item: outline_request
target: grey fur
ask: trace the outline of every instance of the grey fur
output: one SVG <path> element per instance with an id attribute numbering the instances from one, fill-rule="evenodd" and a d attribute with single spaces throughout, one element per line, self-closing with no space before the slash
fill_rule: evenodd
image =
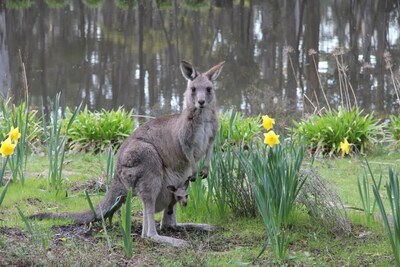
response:
<path id="1" fill-rule="evenodd" d="M 143 124 L 129 137 L 123 143 L 117 153 L 116 169 L 112 183 L 105 197 L 96 207 L 96 215 L 90 210 L 74 213 L 41 213 L 31 216 L 31 218 L 43 219 L 47 218 L 70 219 L 79 224 L 84 224 L 95 221 L 101 220 L 101 214 L 106 218 L 111 218 L 114 213 L 124 202 L 128 189 L 132 188 L 134 195 L 139 197 L 143 203 L 143 220 L 142 237 L 177 246 L 185 245 L 186 241 L 170 237 L 158 235 L 154 218 L 155 213 L 164 211 L 160 228 L 193 228 L 205 230 L 212 230 L 212 226 L 204 224 L 178 224 L 176 218 L 176 208 L 174 204 L 172 214 L 168 214 L 167 208 L 170 203 L 170 192 L 166 186 L 170 185 L 179 186 L 189 178 L 195 177 L 196 165 L 200 160 L 204 158 L 204 167 L 201 173 L 201 177 L 207 177 L 210 160 L 218 127 L 218 119 L 216 111 L 216 101 L 213 82 L 218 76 L 223 66 L 224 62 L 219 63 L 204 73 L 198 73 L 189 62 L 182 61 L 180 66 L 183 75 L 188 81 L 185 97 L 185 106 L 182 113 L 160 117 Z"/>

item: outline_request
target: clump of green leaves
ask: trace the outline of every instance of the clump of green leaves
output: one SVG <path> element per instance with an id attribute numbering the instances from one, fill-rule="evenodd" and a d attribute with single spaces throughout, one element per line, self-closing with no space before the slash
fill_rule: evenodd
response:
<path id="1" fill-rule="evenodd" d="M 369 174 L 373 181 L 376 181 L 373 173 L 369 164 L 367 160 L 365 160 L 366 166 L 364 166 L 364 170 L 362 178 L 358 177 L 358 189 L 361 200 L 362 206 L 362 210 L 363 210 L 366 217 L 367 223 L 369 223 L 374 220 L 373 216 L 375 211 L 376 203 L 376 199 L 371 197 L 370 194 L 370 181 Z M 380 188 L 382 178 L 382 175 L 380 175 L 379 180 L 377 185 L 378 191 Z"/>
<path id="2" fill-rule="evenodd" d="M 228 144 L 240 145 L 247 144 L 257 136 L 261 133 L 262 129 L 260 121 L 261 121 L 260 116 L 252 117 L 245 117 L 239 112 L 234 112 L 230 111 L 219 116 L 220 126 L 218 134 L 219 142 L 221 145 Z"/>
<path id="3" fill-rule="evenodd" d="M 400 116 L 391 115 L 390 117 L 389 128 L 388 126 L 389 131 L 391 134 L 393 139 L 397 141 L 400 141 Z"/>
<path id="4" fill-rule="evenodd" d="M 125 204 L 122 205 L 121 213 L 120 228 L 123 237 L 124 251 L 127 258 L 131 258 L 133 253 L 132 248 L 132 240 L 131 231 L 132 223 L 131 219 L 132 211 L 132 206 L 131 202 L 132 198 L 132 190 L 129 190 L 128 193 Z"/>
<path id="5" fill-rule="evenodd" d="M 391 168 L 389 168 L 389 178 L 386 184 L 386 196 L 389 202 L 392 216 L 390 216 L 386 209 L 379 191 L 380 183 L 377 183 L 375 179 L 372 176 L 373 182 L 373 191 L 380 211 L 383 219 L 384 224 L 387 234 L 395 259 L 397 266 L 400 266 L 400 193 L 399 178 L 397 173 Z M 392 219 L 389 218 L 392 217 Z"/>
<path id="6" fill-rule="evenodd" d="M 119 147 L 122 142 L 130 135 L 135 127 L 135 123 L 132 119 L 132 111 L 128 112 L 121 107 L 114 111 L 101 110 L 100 112 L 96 111 L 89 111 L 86 106 L 85 109 L 77 115 L 68 132 L 68 144 L 71 149 L 77 151 L 83 151 L 100 152 L 105 150 L 108 146 Z M 66 116 L 67 120 L 71 116 L 69 111 Z"/>
<path id="7" fill-rule="evenodd" d="M 314 153 L 334 154 L 340 151 L 340 142 L 346 139 L 358 151 L 364 151 L 372 144 L 378 141 L 378 138 L 382 131 L 382 127 L 377 119 L 371 114 L 364 115 L 358 108 L 354 108 L 350 109 L 341 109 L 317 115 L 313 115 L 307 119 L 303 119 L 299 122 L 294 122 L 294 134 L 303 136 L 307 146 Z"/>
<path id="8" fill-rule="evenodd" d="M 49 133 L 48 148 L 47 150 L 48 154 L 48 167 L 49 165 L 48 181 L 50 188 L 54 190 L 58 193 L 62 186 L 62 173 L 64 161 L 65 152 L 65 148 L 67 137 L 68 132 L 81 107 L 81 104 L 77 107 L 69 118 L 65 122 L 60 118 L 59 113 L 61 109 L 60 104 L 60 93 L 58 93 L 53 104 L 51 106 L 51 111 L 49 125 L 46 129 L 48 128 Z"/>
<path id="9" fill-rule="evenodd" d="M 12 128 L 17 128 L 21 135 L 18 141 L 18 144 L 15 149 L 15 153 L 11 156 L 8 163 L 12 174 L 13 181 L 16 182 L 18 179 L 23 185 L 25 180 L 25 173 L 27 157 L 29 152 L 29 144 L 39 138 L 41 130 L 40 124 L 40 120 L 36 115 L 38 111 L 29 111 L 29 97 L 27 96 L 26 102 L 16 105 L 10 103 L 10 99 L 7 101 L 1 98 L 0 129 L 0 140 L 4 140 Z"/>
<path id="10" fill-rule="evenodd" d="M 303 146 L 296 145 L 295 141 L 290 141 L 283 144 L 272 147 L 262 146 L 257 146 L 248 150 L 248 155 L 242 154 L 240 160 L 246 173 L 252 184 L 256 203 L 266 228 L 268 234 L 268 238 L 260 254 L 271 244 L 276 256 L 283 260 L 287 255 L 288 245 L 290 240 L 288 230 L 289 220 L 295 206 L 295 201 L 304 182 L 305 178 L 300 179 L 299 173 L 304 154 L 304 150 Z"/>

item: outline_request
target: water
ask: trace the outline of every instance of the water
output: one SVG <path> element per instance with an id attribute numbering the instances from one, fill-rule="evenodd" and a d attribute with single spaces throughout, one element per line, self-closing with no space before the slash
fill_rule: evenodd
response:
<path id="1" fill-rule="evenodd" d="M 201 71 L 221 61 L 227 61 L 217 84 L 218 105 L 222 111 L 232 109 L 248 114 L 270 114 L 287 118 L 297 117 L 324 108 L 358 104 L 363 109 L 385 115 L 398 112 L 399 104 L 395 89 L 399 88 L 400 0 L 361 1 L 341 0 L 306 0 L 263 1 L 239 0 L 136 1 L 86 0 L 3 0 L 0 5 L 0 95 L 13 95 L 15 103 L 24 98 L 25 76 L 33 107 L 47 106 L 47 101 L 61 91 L 63 105 L 74 107 L 82 101 L 91 109 L 134 108 L 136 114 L 149 115 L 158 115 L 181 111 L 183 103 L 182 95 L 187 84 L 179 71 L 179 62 L 183 59 L 190 61 Z"/>

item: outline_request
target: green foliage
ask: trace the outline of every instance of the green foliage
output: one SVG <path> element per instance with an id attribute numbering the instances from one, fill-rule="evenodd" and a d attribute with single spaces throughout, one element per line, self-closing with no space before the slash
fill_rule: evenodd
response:
<path id="1" fill-rule="evenodd" d="M 361 111 L 357 108 L 353 108 L 350 110 L 342 109 L 336 110 L 338 111 L 327 112 L 321 115 L 314 115 L 307 119 L 302 119 L 301 122 L 294 122 L 295 127 L 293 131 L 295 134 L 304 136 L 306 144 L 311 151 L 315 153 L 326 153 L 333 154 L 339 152 L 340 149 L 339 144 L 346 138 L 349 143 L 359 151 L 364 152 L 368 147 L 370 145 L 376 142 L 378 137 L 382 130 L 382 126 L 378 124 L 378 120 L 371 114 L 363 115 Z"/>
<path id="2" fill-rule="evenodd" d="M 104 0 L 83 0 L 83 3 L 90 8 L 95 8 L 101 6 L 103 4 Z"/>
<path id="3" fill-rule="evenodd" d="M 208 189 L 213 197 L 213 201 L 217 206 L 220 214 L 227 214 L 228 211 L 232 211 L 236 216 L 253 217 L 256 215 L 257 211 L 253 194 L 250 183 L 241 164 L 240 164 L 239 159 L 243 154 L 247 154 L 246 148 L 229 145 L 226 145 L 222 151 L 218 145 L 214 150 L 211 162 L 211 172 L 208 180 Z"/>
<path id="4" fill-rule="evenodd" d="M 358 177 L 358 189 L 364 213 L 367 219 L 367 223 L 369 223 L 374 219 L 373 215 L 375 211 L 376 203 L 376 199 L 371 199 L 370 192 L 370 182 L 368 177 L 368 173 L 372 178 L 371 179 L 375 180 L 374 175 L 368 162 L 369 161 L 365 161 L 368 171 L 367 173 L 366 167 L 364 165 L 364 170 L 362 178 Z M 380 188 L 382 178 L 381 174 L 377 185 L 378 191 Z"/>
<path id="5" fill-rule="evenodd" d="M 62 185 L 62 173 L 64 161 L 65 152 L 65 148 L 67 137 L 68 132 L 76 116 L 79 112 L 81 105 L 77 107 L 67 121 L 67 125 L 64 129 L 65 133 L 62 135 L 63 127 L 63 119 L 59 118 L 60 104 L 60 93 L 56 94 L 55 102 L 51 106 L 51 119 L 49 123 L 49 128 L 48 155 L 48 170 L 49 168 L 48 177 L 48 181 L 50 188 L 57 192 L 61 189 Z"/>
<path id="6" fill-rule="evenodd" d="M 129 10 L 128 9 L 133 7 L 137 5 L 137 0 L 114 0 L 116 6 L 121 9 L 125 10 Z"/>
<path id="7" fill-rule="evenodd" d="M 0 134 L 1 140 L 5 139 L 12 127 L 18 128 L 21 135 L 15 148 L 14 155 L 10 156 L 9 165 L 12 175 L 14 181 L 19 180 L 23 185 L 25 180 L 25 173 L 27 157 L 29 152 L 29 143 L 38 138 L 41 130 L 39 120 L 36 115 L 37 111 L 30 111 L 28 105 L 25 103 L 29 103 L 29 96 L 26 101 L 17 106 L 8 104 L 3 98 L 1 101 L 1 108 L 2 112 L 0 115 Z"/>
<path id="8" fill-rule="evenodd" d="M 1 190 L 0 197 L 0 208 L 1 206 L 1 205 L 5 197 L 5 195 L 7 192 L 9 185 L 11 181 L 10 179 L 6 184 L 2 191 Z M 0 180 L 0 186 L 1 184 L 1 178 Z"/>
<path id="9" fill-rule="evenodd" d="M 121 107 L 114 111 L 109 111 L 103 110 L 100 112 L 95 112 L 89 111 L 86 106 L 85 109 L 77 115 L 68 132 L 69 146 L 72 149 L 78 151 L 92 151 L 97 152 L 104 151 L 107 146 L 119 147 L 121 143 L 125 140 L 125 138 L 131 134 L 135 125 L 132 119 L 132 111 L 128 112 Z M 66 118 L 67 120 L 72 116 L 71 112 L 66 112 Z"/>
<path id="10" fill-rule="evenodd" d="M 30 0 L 6 0 L 5 3 L 7 8 L 14 9 L 26 9 L 31 7 L 32 3 L 32 1 Z"/>
<path id="11" fill-rule="evenodd" d="M 227 144 L 231 144 L 240 145 L 247 144 L 260 134 L 262 130 L 260 116 L 252 117 L 245 117 L 239 112 L 234 112 L 230 111 L 219 116 L 220 126 L 218 134 L 219 142 L 222 145 Z"/>
<path id="12" fill-rule="evenodd" d="M 2 162 L 2 166 L 0 170 L 0 186 L 2 185 L 2 181 L 4 176 L 7 163 L 8 163 L 9 157 L 6 157 L 5 160 L 3 158 Z"/>
<path id="13" fill-rule="evenodd" d="M 207 8 L 209 5 L 209 1 L 205 0 L 186 0 L 181 3 L 182 7 L 182 8 L 190 10 L 197 10 L 199 11 L 207 9 Z"/>
<path id="14" fill-rule="evenodd" d="M 271 244 L 277 257 L 284 259 L 287 255 L 289 241 L 288 228 L 289 219 L 295 207 L 295 201 L 306 178 L 300 179 L 299 173 L 304 154 L 304 147 L 296 145 L 294 141 L 290 141 L 281 145 L 277 145 L 272 148 L 265 146 L 257 146 L 249 150 L 248 155 L 243 155 L 240 159 L 243 167 L 253 186 L 255 199 L 257 204 L 258 210 L 261 215 L 268 234 L 268 239 L 265 244 L 259 255 L 261 255 L 269 244 Z"/>
<path id="15" fill-rule="evenodd" d="M 392 168 L 389 168 L 389 178 L 386 184 L 386 188 L 387 198 L 390 205 L 393 227 L 389 221 L 391 216 L 389 214 L 385 209 L 382 198 L 379 191 L 379 185 L 373 177 L 373 191 L 379 208 L 383 219 L 384 224 L 387 234 L 395 259 L 397 267 L 400 266 L 400 192 L 399 179 L 398 174 L 394 172 Z"/>
<path id="16" fill-rule="evenodd" d="M 20 216 L 25 225 L 26 230 L 27 230 L 35 242 L 39 243 L 46 252 L 49 246 L 49 237 L 40 233 L 40 231 L 36 228 L 34 226 L 31 221 L 27 218 L 21 209 L 17 206 L 17 209 Z"/>
<path id="17" fill-rule="evenodd" d="M 391 134 L 393 139 L 397 141 L 400 141 L 400 116 L 391 115 L 390 118 L 389 127 L 389 131 Z"/>
<path id="18" fill-rule="evenodd" d="M 106 174 L 106 188 L 108 192 L 108 189 L 111 184 L 113 178 L 114 170 L 114 153 L 112 149 L 110 147 L 108 150 L 107 157 Z"/>
<path id="19" fill-rule="evenodd" d="M 45 0 L 45 1 L 50 8 L 60 8 L 65 6 L 66 4 L 67 6 L 68 0 Z"/>
<path id="20" fill-rule="evenodd" d="M 131 215 L 132 217 L 132 191 L 131 188 L 128 192 L 125 204 L 123 204 L 121 212 L 121 216 L 120 227 L 123 238 L 125 256 L 129 258 L 131 258 L 133 254 L 132 247 L 132 238 L 131 234 L 132 222 Z"/>

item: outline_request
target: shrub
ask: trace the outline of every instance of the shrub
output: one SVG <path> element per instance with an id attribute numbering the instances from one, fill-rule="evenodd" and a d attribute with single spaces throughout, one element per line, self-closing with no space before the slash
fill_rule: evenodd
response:
<path id="1" fill-rule="evenodd" d="M 31 110 L 27 109 L 26 101 L 18 105 L 11 105 L 7 102 L 2 99 L 2 111 L 0 114 L 0 140 L 5 139 L 11 126 L 18 127 L 20 128 L 22 134 L 26 135 L 25 138 L 26 142 L 33 143 L 40 139 L 42 130 L 41 123 L 41 119 L 38 115 L 36 110 Z M 26 126 L 26 133 L 23 132 Z"/>
<path id="2" fill-rule="evenodd" d="M 33 140 L 38 139 L 41 129 L 39 120 L 36 116 L 36 111 L 30 111 L 26 103 L 29 103 L 29 96 L 26 101 L 17 106 L 10 104 L 3 99 L 0 100 L 1 104 L 0 125 L 1 125 L 0 132 L 0 136 L 3 140 L 8 133 L 6 131 L 13 129 L 19 133 L 18 141 L 18 146 L 16 146 L 16 152 L 9 158 L 9 165 L 12 175 L 14 183 L 18 178 L 23 186 L 24 185 L 25 177 L 25 171 L 28 153 L 29 151 L 29 144 L 33 142 Z"/>
<path id="3" fill-rule="evenodd" d="M 400 141 L 400 116 L 391 115 L 390 118 L 389 127 L 389 131 L 391 134 L 393 139 L 397 141 Z"/>
<path id="4" fill-rule="evenodd" d="M 289 243 L 288 229 L 289 219 L 295 206 L 295 201 L 306 178 L 300 179 L 299 173 L 303 158 L 304 152 L 304 148 L 295 144 L 292 140 L 272 147 L 262 146 L 257 146 L 249 150 L 247 155 L 243 154 L 240 160 L 243 165 L 243 167 L 253 186 L 254 194 L 259 213 L 260 213 L 266 228 L 268 234 L 268 238 L 260 254 L 265 250 L 268 244 L 271 244 L 276 256 L 282 259 L 286 257 Z"/>
<path id="5" fill-rule="evenodd" d="M 245 117 L 239 112 L 231 112 L 233 111 L 222 114 L 219 118 L 220 122 L 220 126 L 218 135 L 220 144 L 223 145 L 228 143 L 238 145 L 248 144 L 252 140 L 259 135 L 262 129 L 259 116 L 255 117 Z"/>
<path id="6" fill-rule="evenodd" d="M 132 115 L 132 111 L 128 112 L 121 107 L 114 111 L 110 111 L 102 110 L 101 112 L 89 111 L 86 106 L 85 109 L 77 115 L 75 120 L 72 124 L 68 134 L 68 145 L 72 150 L 81 151 L 88 151 L 99 152 L 104 151 L 106 147 L 111 145 L 115 147 L 119 147 L 123 140 L 132 133 L 135 124 L 131 117 Z M 66 118 L 67 120 L 72 114 L 67 111 Z"/>
<path id="7" fill-rule="evenodd" d="M 293 131 L 295 134 L 303 136 L 308 147 L 313 153 L 326 153 L 333 154 L 339 152 L 340 148 L 340 142 L 346 139 L 355 148 L 359 151 L 363 152 L 371 144 L 377 141 L 377 137 L 382 132 L 382 127 L 378 124 L 378 120 L 372 115 L 362 115 L 362 111 L 357 108 L 353 108 L 349 110 L 343 109 L 336 110 L 338 111 L 327 112 L 321 115 L 314 115 L 307 119 L 302 119 L 301 122 L 294 122 L 295 127 Z"/>
<path id="8" fill-rule="evenodd" d="M 221 215 L 230 210 L 235 216 L 248 217 L 255 217 L 257 213 L 257 209 L 254 198 L 250 182 L 239 160 L 242 154 L 247 154 L 247 152 L 244 148 L 231 145 L 226 145 L 222 151 L 218 145 L 214 151 L 211 162 L 211 171 L 207 180 L 208 184 L 208 189 L 213 197 L 213 202 L 217 205 Z"/>

